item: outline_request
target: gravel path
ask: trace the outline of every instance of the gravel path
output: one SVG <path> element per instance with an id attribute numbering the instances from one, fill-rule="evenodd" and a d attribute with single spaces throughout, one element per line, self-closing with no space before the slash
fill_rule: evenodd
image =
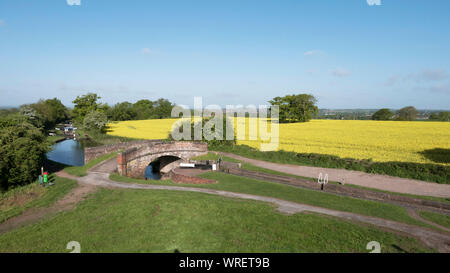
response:
<path id="1" fill-rule="evenodd" d="M 248 158 L 233 154 L 220 152 L 221 155 L 229 157 L 263 168 L 294 175 L 313 178 L 318 178 L 319 173 L 328 174 L 330 182 L 331 181 L 341 182 L 343 178 L 346 183 L 387 191 L 407 194 L 429 196 L 445 198 L 450 198 L 450 185 L 446 184 L 440 184 L 410 179 L 401 178 L 377 174 L 371 174 L 363 172 L 340 169 L 315 167 L 275 163 Z"/>

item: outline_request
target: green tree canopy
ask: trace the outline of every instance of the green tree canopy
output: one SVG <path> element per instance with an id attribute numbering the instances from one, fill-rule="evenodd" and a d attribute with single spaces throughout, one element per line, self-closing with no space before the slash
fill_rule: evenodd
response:
<path id="1" fill-rule="evenodd" d="M 418 112 L 415 107 L 411 106 L 410 106 L 400 109 L 397 113 L 398 117 L 397 118 L 398 120 L 403 121 L 411 121 L 416 120 L 416 119 Z"/>
<path id="2" fill-rule="evenodd" d="M 126 102 L 121 102 L 123 103 L 118 103 L 108 111 L 108 117 L 112 120 L 116 121 L 135 120 L 138 115 L 132 103 Z"/>
<path id="3" fill-rule="evenodd" d="M 153 103 L 153 112 L 151 118 L 157 118 L 161 119 L 163 118 L 167 118 L 171 117 L 171 113 L 172 109 L 175 105 L 170 102 L 170 101 L 166 99 L 161 98 L 159 99 Z"/>
<path id="4" fill-rule="evenodd" d="M 100 111 L 96 110 L 88 113 L 85 117 L 83 123 L 85 129 L 103 133 L 105 130 L 108 122 L 106 114 Z"/>
<path id="5" fill-rule="evenodd" d="M 442 111 L 444 112 L 434 113 L 430 115 L 429 120 L 440 121 L 450 121 L 450 112 L 448 112 Z"/>
<path id="6" fill-rule="evenodd" d="M 0 158 L 0 187 L 5 190 L 34 182 L 38 177 L 46 152 L 48 152 L 50 146 L 42 132 L 38 128 L 27 122 L 24 117 L 13 117 L 0 120 L 0 154 L 2 155 Z"/>
<path id="7" fill-rule="evenodd" d="M 318 107 L 316 106 L 317 100 L 313 95 L 307 94 L 300 94 L 296 95 L 289 95 L 282 97 L 276 97 L 268 102 L 272 105 L 279 105 L 279 120 L 281 123 L 292 122 L 306 122 L 318 114 Z"/>
<path id="8" fill-rule="evenodd" d="M 67 108 L 63 105 L 59 99 L 55 98 L 44 100 L 42 99 L 35 103 L 28 105 L 24 105 L 20 107 L 20 113 L 28 117 L 30 122 L 34 125 L 38 127 L 44 127 L 44 129 L 50 129 L 55 126 L 55 124 L 65 121 L 69 118 L 69 113 Z"/>
<path id="9" fill-rule="evenodd" d="M 77 97 L 73 102 L 75 106 L 74 107 L 72 111 L 72 113 L 75 119 L 81 122 L 82 122 L 88 113 L 98 110 L 102 105 L 97 101 L 102 98 L 100 97 L 94 93 L 90 93 L 81 96 L 77 96 Z"/>
<path id="10" fill-rule="evenodd" d="M 372 119 L 375 120 L 391 120 L 393 118 L 394 114 L 394 113 L 389 110 L 390 109 L 384 108 L 379 110 L 372 115 Z"/>
<path id="11" fill-rule="evenodd" d="M 144 99 L 136 102 L 133 106 L 134 109 L 137 114 L 137 115 L 136 119 L 141 120 L 149 119 L 152 115 L 154 110 L 153 107 L 153 102 L 149 100 L 145 99 Z"/>

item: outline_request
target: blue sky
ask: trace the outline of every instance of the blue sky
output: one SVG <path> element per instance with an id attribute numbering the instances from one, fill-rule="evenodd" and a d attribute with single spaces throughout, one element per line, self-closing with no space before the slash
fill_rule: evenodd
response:
<path id="1" fill-rule="evenodd" d="M 224 107 L 228 104 L 266 104 L 272 97 L 295 93 L 310 93 L 318 97 L 320 108 L 398 108 L 409 105 L 422 109 L 450 109 L 450 0 L 368 0 L 375 5 L 369 5 L 367 0 L 310 0 L 274 1 L 256 0 L 196 1 L 81 0 L 78 6 L 76 0 L 0 0 L 0 105 L 17 105 L 34 102 L 40 98 L 58 97 L 68 106 L 76 96 L 92 91 L 100 94 L 107 103 L 165 97 L 179 104 L 193 105 L 193 96 L 202 96 L 205 104 L 217 104 Z"/>

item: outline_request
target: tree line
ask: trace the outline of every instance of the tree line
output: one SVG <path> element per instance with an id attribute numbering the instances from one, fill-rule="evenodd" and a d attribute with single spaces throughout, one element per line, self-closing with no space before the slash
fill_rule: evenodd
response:
<path id="1" fill-rule="evenodd" d="M 390 109 L 386 108 L 381 109 L 376 112 L 372 115 L 372 120 L 387 120 L 408 121 L 412 121 L 416 120 L 419 112 L 415 107 L 411 106 L 407 106 L 399 110 L 394 113 Z M 429 116 L 428 120 L 435 121 L 450 121 L 450 112 L 443 111 L 438 113 L 433 113 Z"/>
<path id="2" fill-rule="evenodd" d="M 103 132 L 105 129 L 108 121 L 142 120 L 149 119 L 155 119 L 170 118 L 172 109 L 176 105 L 166 99 L 163 98 L 153 101 L 146 99 L 140 100 L 135 103 L 125 102 L 116 103 L 113 107 L 98 101 L 102 98 L 94 93 L 89 93 L 78 97 L 73 101 L 74 107 L 72 111 L 73 119 L 80 124 L 84 125 L 85 129 Z"/>

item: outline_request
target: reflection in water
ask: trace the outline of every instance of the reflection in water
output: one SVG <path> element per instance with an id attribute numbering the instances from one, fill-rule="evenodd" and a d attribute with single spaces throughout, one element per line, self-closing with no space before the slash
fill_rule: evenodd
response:
<path id="1" fill-rule="evenodd" d="M 160 180 L 161 178 L 161 173 L 159 172 L 159 168 L 153 168 L 152 164 L 151 164 L 147 166 L 145 172 L 145 179 Z"/>
<path id="2" fill-rule="evenodd" d="M 53 145 L 53 150 L 47 153 L 47 158 L 53 161 L 61 163 L 72 166 L 84 166 L 84 149 L 81 144 L 77 141 L 70 139 L 68 139 Z"/>

